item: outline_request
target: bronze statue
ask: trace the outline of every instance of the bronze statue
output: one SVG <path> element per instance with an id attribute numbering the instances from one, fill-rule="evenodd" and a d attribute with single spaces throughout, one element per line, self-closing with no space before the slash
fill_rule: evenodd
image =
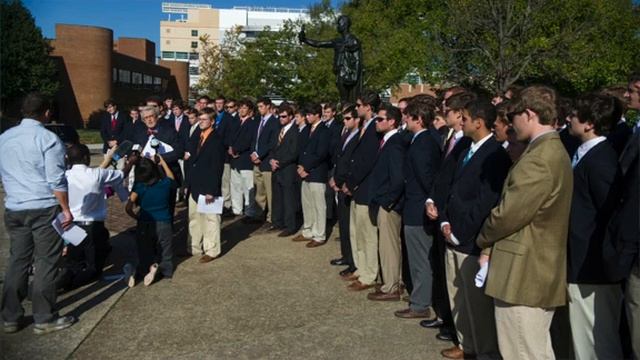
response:
<path id="1" fill-rule="evenodd" d="M 333 70 L 336 77 L 336 84 L 339 91 L 341 102 L 355 103 L 361 91 L 362 85 L 362 51 L 360 42 L 350 31 L 351 21 L 349 17 L 345 15 L 340 15 L 337 20 L 337 29 L 341 36 L 332 40 L 326 41 L 307 39 L 303 25 L 298 37 L 300 42 L 318 48 L 334 48 L 334 59 Z"/>

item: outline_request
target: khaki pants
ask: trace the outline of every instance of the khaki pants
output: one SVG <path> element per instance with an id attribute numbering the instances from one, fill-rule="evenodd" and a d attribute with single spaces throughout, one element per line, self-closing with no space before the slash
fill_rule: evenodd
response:
<path id="1" fill-rule="evenodd" d="M 461 346 L 465 353 L 479 355 L 485 355 L 491 358 L 498 358 L 498 347 L 495 322 L 493 299 L 484 294 L 484 289 L 475 286 L 475 276 L 479 269 L 478 256 L 470 255 L 447 248 L 445 252 L 445 258 L 446 280 L 451 310 L 458 339 Z"/>
<path id="2" fill-rule="evenodd" d="M 640 261 L 637 260 L 627 280 L 627 284 L 625 296 L 625 303 L 631 339 L 631 343 L 633 348 L 633 352 L 635 359 L 640 359 Z"/>
<path id="3" fill-rule="evenodd" d="M 272 195 L 272 183 L 271 179 L 272 173 L 265 171 L 260 171 L 258 166 L 254 166 L 255 199 L 255 202 L 262 211 L 262 216 L 266 215 L 266 221 L 271 223 Z"/>
<path id="4" fill-rule="evenodd" d="M 221 250 L 220 238 L 221 226 L 221 216 L 218 214 L 205 214 L 197 212 L 197 204 L 190 195 L 188 208 L 189 222 L 188 251 L 193 255 L 198 255 L 203 253 L 212 257 L 220 256 Z"/>
<path id="5" fill-rule="evenodd" d="M 303 181 L 301 185 L 301 198 L 303 214 L 303 219 L 302 236 L 312 239 L 318 242 L 322 242 L 326 240 L 326 201 L 325 196 L 326 184 L 322 183 L 311 182 Z"/>
<path id="6" fill-rule="evenodd" d="M 495 318 L 499 349 L 503 359 L 510 359 L 526 360 L 528 359 L 543 360 L 555 359 L 549 329 L 553 318 L 554 308 L 548 309 L 509 304 L 494 298 L 495 310 Z"/>
<path id="7" fill-rule="evenodd" d="M 569 312 L 572 337 L 576 360 L 623 359 L 619 330 L 622 302 L 622 289 L 620 284 L 606 285 L 576 284 L 569 284 L 568 291 L 570 300 L 569 305 Z"/>
<path id="8" fill-rule="evenodd" d="M 350 229 L 350 238 L 354 262 L 357 269 L 356 274 L 359 278 L 358 280 L 363 284 L 368 285 L 373 284 L 378 276 L 379 268 L 378 263 L 378 232 L 376 227 L 371 222 L 367 205 L 358 205 L 353 200 L 351 204 Z"/>
<path id="9" fill-rule="evenodd" d="M 243 214 L 243 209 L 248 209 L 251 203 L 250 200 L 250 193 L 253 188 L 254 183 L 253 178 L 253 170 L 242 170 L 232 169 L 230 176 L 231 198 L 232 210 L 235 215 L 239 215 Z"/>
<path id="10" fill-rule="evenodd" d="M 388 212 L 381 206 L 378 213 L 377 221 L 379 233 L 379 252 L 383 284 L 380 291 L 390 293 L 399 291 L 399 287 L 402 280 L 402 256 L 400 232 L 402 223 L 400 214 L 394 211 Z"/>
<path id="11" fill-rule="evenodd" d="M 224 205 L 223 203 L 224 208 L 231 208 L 231 194 L 230 183 L 231 169 L 229 163 L 225 163 L 224 166 L 221 186 L 222 196 L 224 200 Z"/>

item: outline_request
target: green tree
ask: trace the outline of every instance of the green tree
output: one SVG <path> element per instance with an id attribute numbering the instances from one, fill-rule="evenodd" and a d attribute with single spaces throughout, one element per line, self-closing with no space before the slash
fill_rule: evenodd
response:
<path id="1" fill-rule="evenodd" d="M 39 91 L 47 95 L 54 95 L 58 88 L 58 84 L 54 77 L 56 72 L 54 62 L 48 57 L 52 49 L 41 33 L 30 13 L 19 0 L 1 0 L 0 5 L 0 43 L 3 47 L 0 51 L 0 82 L 1 88 L 0 95 L 3 111 L 9 103 L 14 102 L 27 93 L 33 91 Z"/>

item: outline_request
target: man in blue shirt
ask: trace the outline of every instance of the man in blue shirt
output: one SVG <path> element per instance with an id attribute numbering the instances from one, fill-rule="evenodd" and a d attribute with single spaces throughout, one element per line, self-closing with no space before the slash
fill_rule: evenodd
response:
<path id="1" fill-rule="evenodd" d="M 33 258 L 34 274 L 32 294 L 33 316 L 35 322 L 34 333 L 43 334 L 63 329 L 72 325 L 76 321 L 72 316 L 59 317 L 55 316 L 56 290 L 55 280 L 58 264 L 64 243 L 51 224 L 62 210 L 62 226 L 67 229 L 74 220 L 68 205 L 67 185 L 65 175 L 65 148 L 60 139 L 53 133 L 45 129 L 43 124 L 49 120 L 50 110 L 48 101 L 39 93 L 31 93 L 25 99 L 21 108 L 24 118 L 19 126 L 10 129 L 0 136 L 0 175 L 5 191 L 5 227 L 11 242 L 11 249 L 6 271 L 2 296 L 1 314 L 5 333 L 17 332 L 24 314 L 24 309 L 21 304 L 27 294 L 28 280 L 28 272 Z"/>

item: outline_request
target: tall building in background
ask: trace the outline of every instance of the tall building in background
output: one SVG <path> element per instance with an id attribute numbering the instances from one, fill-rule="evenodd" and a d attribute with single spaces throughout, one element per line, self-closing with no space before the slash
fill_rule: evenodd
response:
<path id="1" fill-rule="evenodd" d="M 161 58 L 164 63 L 172 61 L 189 62 L 189 85 L 193 86 L 199 81 L 199 53 L 201 46 L 199 39 L 206 34 L 211 41 L 218 44 L 223 40 L 225 32 L 238 26 L 242 27 L 242 32 L 247 39 L 254 38 L 268 26 L 272 31 L 278 31 L 286 20 L 309 20 L 308 9 L 253 7 L 235 7 L 231 9 L 216 9 L 207 4 L 183 3 L 162 3 L 162 12 L 168 15 L 168 19 L 160 21 L 160 40 Z"/>

